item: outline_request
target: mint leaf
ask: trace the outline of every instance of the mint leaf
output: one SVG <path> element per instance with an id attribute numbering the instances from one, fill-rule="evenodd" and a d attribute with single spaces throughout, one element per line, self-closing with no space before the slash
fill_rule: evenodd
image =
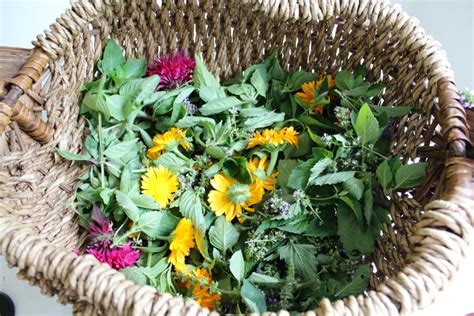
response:
<path id="1" fill-rule="evenodd" d="M 368 255 L 372 253 L 374 249 L 374 238 L 370 230 L 366 229 L 358 223 L 356 216 L 350 208 L 344 204 L 339 204 L 337 213 L 338 223 L 338 234 L 345 250 L 350 253 L 354 251 L 357 251 L 365 255 Z"/>
<path id="2" fill-rule="evenodd" d="M 186 116 L 178 121 L 175 126 L 181 128 L 186 128 L 193 127 L 197 125 L 210 129 L 216 125 L 216 123 L 214 119 L 206 117 L 194 116 Z"/>
<path id="3" fill-rule="evenodd" d="M 360 226 L 363 226 L 363 214 L 361 204 L 357 201 L 352 199 L 347 196 L 342 196 L 338 198 L 346 204 L 346 205 L 350 207 L 356 217 L 357 221 Z"/>
<path id="4" fill-rule="evenodd" d="M 120 142 L 116 144 L 110 146 L 104 151 L 104 155 L 112 159 L 119 159 L 131 152 L 136 152 L 138 149 L 138 141 L 137 138 L 126 141 Z"/>
<path id="5" fill-rule="evenodd" d="M 219 216 L 216 220 L 213 226 L 210 228 L 209 233 L 210 241 L 213 246 L 217 248 L 223 253 L 224 253 L 236 244 L 239 238 L 239 233 L 235 227 L 233 226 L 231 222 L 227 222 L 223 216 Z"/>
<path id="6" fill-rule="evenodd" d="M 186 161 L 181 158 L 180 158 L 173 153 L 167 153 L 160 155 L 155 161 L 155 165 L 157 166 L 161 165 L 166 168 L 172 170 L 170 171 L 178 172 L 186 163 Z"/>
<path id="7" fill-rule="evenodd" d="M 368 185 L 364 194 L 364 214 L 368 224 L 369 222 L 370 224 L 373 213 L 374 202 L 373 191 L 370 181 L 369 180 L 369 185 Z"/>
<path id="8" fill-rule="evenodd" d="M 215 99 L 204 104 L 199 110 L 203 116 L 208 116 L 216 114 L 226 111 L 233 107 L 240 107 L 240 105 L 244 102 L 234 97 L 227 97 L 223 98 Z"/>
<path id="9" fill-rule="evenodd" d="M 167 211 L 150 211 L 140 215 L 137 228 L 144 232 L 147 235 L 152 238 L 156 238 L 164 236 L 169 236 L 170 234 L 175 228 L 178 223 L 179 219 Z"/>
<path id="10" fill-rule="evenodd" d="M 222 169 L 227 176 L 232 177 L 236 179 L 241 183 L 246 184 L 252 184 L 252 178 L 249 170 L 247 166 L 247 159 L 244 157 L 231 157 L 233 158 L 226 159 L 223 164 Z"/>
<path id="11" fill-rule="evenodd" d="M 254 86 L 256 90 L 259 95 L 265 97 L 268 89 L 269 87 L 268 82 L 269 78 L 265 69 L 256 69 L 252 75 L 250 80 L 252 85 Z"/>
<path id="12" fill-rule="evenodd" d="M 159 206 L 152 197 L 145 195 L 139 194 L 135 194 L 131 196 L 131 199 L 135 205 L 141 208 L 153 210 L 155 210 L 159 209 Z"/>
<path id="13" fill-rule="evenodd" d="M 124 210 L 125 214 L 133 221 L 131 222 L 136 222 L 138 221 L 140 216 L 140 212 L 138 208 L 129 196 L 122 192 L 117 190 L 115 193 L 117 202 Z"/>
<path id="14" fill-rule="evenodd" d="M 248 280 L 254 283 L 271 284 L 275 284 L 280 282 L 280 279 L 270 276 L 264 274 L 256 273 L 258 272 L 254 272 L 249 276 Z"/>
<path id="15" fill-rule="evenodd" d="M 113 40 L 109 39 L 106 44 L 102 58 L 98 63 L 98 68 L 102 73 L 107 75 L 111 75 L 114 70 L 119 66 L 125 63 L 124 53 L 122 48 Z"/>
<path id="16" fill-rule="evenodd" d="M 192 220 L 193 224 L 196 229 L 205 229 L 205 222 L 203 214 L 203 208 L 199 194 L 191 190 L 189 190 L 184 192 L 181 196 L 179 200 L 179 210 L 181 215 Z"/>
<path id="17" fill-rule="evenodd" d="M 126 96 L 130 98 L 131 102 L 138 104 L 142 103 L 154 93 L 157 86 L 158 86 L 160 79 L 158 75 L 154 75 L 149 77 L 140 79 L 136 79 L 130 80 L 126 82 L 121 86 L 119 91 L 120 95 Z"/>
<path id="18" fill-rule="evenodd" d="M 58 154 L 62 157 L 68 160 L 75 161 L 87 161 L 91 159 L 91 156 L 88 154 L 77 154 L 70 152 L 61 150 L 57 150 Z"/>
<path id="19" fill-rule="evenodd" d="M 356 133 L 361 139 L 362 144 L 374 143 L 378 138 L 380 133 L 380 129 L 379 124 L 377 120 L 370 109 L 370 107 L 365 103 L 361 108 L 357 116 L 356 123 L 355 121 L 354 129 Z"/>
<path id="20" fill-rule="evenodd" d="M 332 184 L 342 183 L 349 180 L 354 178 L 355 172 L 353 171 L 345 171 L 343 172 L 338 172 L 324 175 L 317 178 L 310 182 L 309 184 L 317 186 Z"/>
<path id="21" fill-rule="evenodd" d="M 364 190 L 364 185 L 363 180 L 356 178 L 350 178 L 346 180 L 343 184 L 344 189 L 348 191 L 355 199 L 360 200 L 362 197 Z"/>
<path id="22" fill-rule="evenodd" d="M 122 82 L 127 80 L 140 78 L 144 76 L 146 67 L 146 61 L 142 59 L 131 59 L 124 62 L 126 63 L 117 68 L 116 72 L 112 76 L 116 82 Z"/>
<path id="23" fill-rule="evenodd" d="M 203 101 L 208 102 L 218 99 L 226 98 L 226 94 L 223 88 L 221 87 L 215 87 L 203 86 L 199 91 L 199 96 Z"/>
<path id="24" fill-rule="evenodd" d="M 315 258 L 316 249 L 314 245 L 308 244 L 296 244 L 291 241 L 285 245 L 278 249 L 280 259 L 284 260 L 288 265 L 290 262 L 294 263 L 296 272 L 307 281 L 313 280 L 316 276 L 316 256 Z"/>
<path id="25" fill-rule="evenodd" d="M 333 160 L 329 158 L 324 158 L 320 160 L 311 168 L 311 175 L 308 180 L 310 182 L 315 181 L 323 171 L 325 171 L 327 167 L 329 167 L 333 162 Z"/>
<path id="26" fill-rule="evenodd" d="M 412 188 L 418 186 L 422 181 L 425 176 L 426 172 L 427 163 L 417 163 L 406 165 L 402 165 L 397 171 L 395 175 L 395 189 L 400 189 L 398 188 L 407 189 Z"/>
<path id="27" fill-rule="evenodd" d="M 384 113 L 389 117 L 400 117 L 405 115 L 409 113 L 414 108 L 407 106 L 395 106 L 397 107 L 389 106 L 379 106 L 371 105 L 371 108 L 375 110 L 376 112 L 380 113 Z"/>
<path id="28" fill-rule="evenodd" d="M 264 293 L 247 280 L 243 280 L 243 285 L 241 289 L 241 295 L 244 301 L 251 312 L 256 313 L 261 313 L 266 312 L 267 308 Z"/>
<path id="29" fill-rule="evenodd" d="M 240 250 L 236 252 L 235 252 L 230 259 L 229 264 L 230 270 L 233 276 L 240 282 L 242 281 L 245 275 L 245 261 L 241 250 Z"/>
<path id="30" fill-rule="evenodd" d="M 196 88 L 200 89 L 203 87 L 220 87 L 219 81 L 212 75 L 205 65 L 201 58 L 197 55 L 195 55 L 196 66 L 194 71 L 193 78 L 194 84 Z"/>
<path id="31" fill-rule="evenodd" d="M 376 172 L 376 174 L 379 182 L 382 186 L 385 191 L 389 191 L 388 190 L 391 186 L 392 181 L 393 179 L 393 175 L 390 167 L 387 160 L 385 160 L 377 167 Z"/>
<path id="32" fill-rule="evenodd" d="M 277 180 L 279 185 L 282 186 L 287 186 L 288 184 L 288 180 L 292 172 L 299 164 L 297 160 L 289 159 L 282 159 L 280 160 L 279 160 L 277 169 L 278 171 L 278 176 Z"/>
<path id="33" fill-rule="evenodd" d="M 347 71 L 339 71 L 341 72 L 337 73 L 335 79 L 337 88 L 341 90 L 350 90 L 355 87 L 354 86 L 355 81 L 354 77 L 351 72 Z"/>
<path id="34" fill-rule="evenodd" d="M 370 273 L 368 265 L 359 265 L 351 281 L 345 285 L 341 285 L 336 288 L 337 291 L 334 296 L 337 298 L 343 298 L 352 295 L 357 295 L 361 293 L 367 289 L 369 283 Z"/>
<path id="35" fill-rule="evenodd" d="M 132 281 L 139 285 L 147 285 L 147 278 L 145 274 L 147 268 L 143 267 L 132 267 L 128 268 L 122 269 L 119 271 L 124 274 L 127 279 Z"/>
<path id="36" fill-rule="evenodd" d="M 267 127 L 274 124 L 274 123 L 281 122 L 284 120 L 285 114 L 283 113 L 277 113 L 273 111 L 267 111 L 267 113 L 263 114 L 260 116 L 256 116 L 249 118 L 248 118 L 244 121 L 244 125 L 247 129 L 252 130 Z"/>
<path id="37" fill-rule="evenodd" d="M 311 171 L 312 167 L 316 164 L 318 160 L 316 159 L 310 159 L 310 160 L 303 162 L 292 171 L 288 180 L 288 185 L 290 188 L 303 190 L 307 187 L 308 181 L 311 175 Z"/>

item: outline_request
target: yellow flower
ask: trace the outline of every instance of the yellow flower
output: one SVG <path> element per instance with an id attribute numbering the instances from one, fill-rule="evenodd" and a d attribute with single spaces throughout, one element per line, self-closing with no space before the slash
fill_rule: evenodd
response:
<path id="1" fill-rule="evenodd" d="M 157 167 L 149 167 L 144 175 L 142 175 L 142 179 L 141 186 L 143 195 L 151 196 L 159 205 L 161 209 L 166 208 L 169 202 L 173 200 L 174 196 L 173 194 L 177 191 L 179 182 L 176 176 L 168 169 L 161 165 Z"/>
<path id="2" fill-rule="evenodd" d="M 267 156 L 263 156 L 261 159 L 257 158 L 253 158 L 252 160 L 247 163 L 249 169 L 255 178 L 256 183 L 261 186 L 266 190 L 269 191 L 273 190 L 277 180 L 276 178 L 278 174 L 275 170 L 271 175 L 267 176 L 267 171 L 268 167 Z"/>
<path id="3" fill-rule="evenodd" d="M 264 192 L 262 187 L 259 186 L 255 181 L 250 185 L 243 184 L 234 179 L 223 174 L 217 174 L 210 182 L 214 190 L 210 191 L 208 198 L 211 210 L 215 212 L 217 217 L 225 213 L 225 220 L 231 222 L 236 216 L 241 224 L 244 220 L 243 213 L 243 209 L 252 212 L 254 211 L 250 206 L 258 203 L 262 200 Z"/>
<path id="4" fill-rule="evenodd" d="M 148 148 L 147 155 L 149 159 L 155 160 L 161 155 L 164 150 L 169 150 L 180 145 L 186 150 L 189 150 L 190 146 L 185 139 L 186 132 L 178 128 L 173 127 L 168 131 L 163 134 L 158 134 L 154 137 L 152 141 L 153 145 L 149 150 Z"/>
<path id="5" fill-rule="evenodd" d="M 247 145 L 247 149 L 252 148 L 258 145 L 269 145 L 278 146 L 284 144 L 285 142 L 290 144 L 294 146 L 298 146 L 298 132 L 291 126 L 278 130 L 270 129 L 266 129 L 262 132 L 256 131 L 249 140 L 249 144 Z"/>
<path id="6" fill-rule="evenodd" d="M 210 310 L 214 309 L 215 306 L 219 304 L 222 296 L 216 293 L 214 294 L 210 293 L 210 284 L 212 283 L 212 279 L 208 271 L 204 269 L 197 268 L 193 272 L 195 277 L 198 282 L 204 283 L 203 285 L 199 284 L 195 284 L 192 291 L 193 297 L 203 308 L 207 308 Z"/>
<path id="7" fill-rule="evenodd" d="M 301 87 L 303 91 L 296 93 L 296 96 L 300 98 L 305 104 L 309 105 L 313 102 L 314 98 L 314 92 L 321 87 L 321 86 L 327 77 L 328 85 L 329 89 L 333 89 L 336 85 L 335 81 L 330 74 L 325 77 L 321 75 L 317 82 L 313 81 L 305 83 L 303 83 Z M 315 114 L 321 115 L 324 109 L 324 105 L 315 105 L 313 110 Z"/>
<path id="8" fill-rule="evenodd" d="M 195 235 L 194 228 L 191 220 L 186 218 L 182 218 L 179 222 L 175 229 L 171 234 L 172 238 L 169 248 L 171 252 L 168 258 L 168 262 L 170 262 L 174 266 L 176 270 L 182 272 L 187 270 L 185 263 L 185 257 L 190 254 L 190 249 L 194 247 L 195 243 L 194 241 Z"/>

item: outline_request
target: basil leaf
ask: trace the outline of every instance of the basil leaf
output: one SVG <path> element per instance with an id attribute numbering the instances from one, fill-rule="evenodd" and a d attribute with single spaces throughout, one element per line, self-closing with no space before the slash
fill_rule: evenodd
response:
<path id="1" fill-rule="evenodd" d="M 236 252 L 235 252 L 230 259 L 229 264 L 230 270 L 233 276 L 240 282 L 244 279 L 245 273 L 245 261 L 241 250 L 240 250 Z"/>
<path id="2" fill-rule="evenodd" d="M 365 103 L 361 108 L 358 114 L 355 124 L 354 129 L 356 133 L 361 139 L 362 144 L 366 144 L 373 143 L 377 140 L 380 134 L 380 129 L 379 124 L 377 120 L 370 109 L 370 107 Z"/>

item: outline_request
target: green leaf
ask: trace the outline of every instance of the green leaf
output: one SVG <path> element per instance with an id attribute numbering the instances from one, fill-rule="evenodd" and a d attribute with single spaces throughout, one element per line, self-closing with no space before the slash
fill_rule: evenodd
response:
<path id="1" fill-rule="evenodd" d="M 130 59 L 125 62 L 122 66 L 118 68 L 116 72 L 116 76 L 123 81 L 140 78 L 144 76 L 145 74 L 146 65 L 146 61 L 142 59 Z"/>
<path id="2" fill-rule="evenodd" d="M 315 181 L 320 175 L 323 172 L 330 166 L 333 164 L 333 160 L 329 158 L 324 158 L 320 160 L 311 168 L 311 174 L 308 180 L 310 182 Z"/>
<path id="3" fill-rule="evenodd" d="M 309 184 L 318 186 L 325 185 L 341 183 L 345 182 L 353 178 L 354 178 L 355 172 L 353 171 L 346 171 L 342 172 L 339 172 L 328 174 L 321 176 L 309 183 Z"/>
<path id="4" fill-rule="evenodd" d="M 374 195 L 373 190 L 371 185 L 371 181 L 369 181 L 369 185 L 368 185 L 364 194 L 364 214 L 368 224 L 369 222 L 370 224 L 373 213 L 374 200 L 373 193 Z"/>
<path id="5" fill-rule="evenodd" d="M 296 244 L 291 241 L 288 244 L 283 246 L 278 249 L 280 259 L 284 260 L 288 265 L 291 261 L 294 263 L 296 272 L 307 281 L 313 280 L 316 276 L 316 259 L 315 254 L 317 250 L 315 246 L 310 244 Z"/>
<path id="6" fill-rule="evenodd" d="M 364 255 L 368 255 L 372 253 L 374 249 L 374 238 L 370 230 L 366 229 L 358 223 L 356 216 L 350 208 L 344 204 L 339 204 L 337 213 L 338 223 L 338 234 L 345 250 L 350 253 L 354 251 L 357 251 Z"/>
<path id="7" fill-rule="evenodd" d="M 223 164 L 222 169 L 225 174 L 236 179 L 241 183 L 246 184 L 252 184 L 252 178 L 249 170 L 247 166 L 247 159 L 244 157 L 231 157 L 233 158 L 226 159 Z"/>
<path id="8" fill-rule="evenodd" d="M 203 86 L 199 91 L 199 97 L 205 102 L 209 102 L 218 99 L 226 98 L 227 97 L 225 92 L 223 88 L 221 87 L 213 87 Z"/>
<path id="9" fill-rule="evenodd" d="M 231 223 L 226 221 L 224 216 L 219 216 L 216 220 L 214 224 L 209 231 L 210 243 L 219 250 L 223 253 L 225 252 L 236 244 L 239 238 L 239 233 L 235 227 Z"/>
<path id="10" fill-rule="evenodd" d="M 123 170 L 120 177 L 120 183 L 119 190 L 124 193 L 127 194 L 131 191 L 136 181 L 132 181 L 133 175 L 131 165 L 127 164 L 129 165 L 124 166 Z"/>
<path id="11" fill-rule="evenodd" d="M 285 113 L 277 113 L 273 111 L 267 111 L 267 113 L 257 116 L 248 118 L 244 121 L 244 125 L 247 129 L 252 130 L 253 130 L 270 126 L 274 124 L 274 123 L 281 122 L 283 121 L 285 117 Z"/>
<path id="12" fill-rule="evenodd" d="M 300 163 L 296 160 L 290 159 L 281 159 L 283 160 L 279 160 L 277 169 L 278 171 L 278 176 L 277 180 L 279 185 L 282 186 L 287 186 L 288 184 L 288 180 L 292 172 L 299 164 Z"/>
<path id="13" fill-rule="evenodd" d="M 157 238 L 161 236 L 168 236 L 175 228 L 179 220 L 178 218 L 167 211 L 150 211 L 140 215 L 138 223 L 138 228 L 151 238 Z"/>
<path id="14" fill-rule="evenodd" d="M 224 97 L 226 98 L 215 99 L 211 101 L 204 104 L 199 110 L 203 116 L 208 116 L 220 113 L 228 110 L 233 107 L 238 107 L 244 102 L 235 97 Z"/>
<path id="15" fill-rule="evenodd" d="M 301 89 L 302 84 L 305 83 L 315 80 L 317 76 L 314 72 L 296 71 L 298 72 L 291 73 L 288 77 L 283 90 L 286 92 L 294 92 Z"/>
<path id="16" fill-rule="evenodd" d="M 346 205 L 350 207 L 356 217 L 358 224 L 362 226 L 364 222 L 363 221 L 363 214 L 361 204 L 356 200 L 354 200 L 350 198 L 347 196 L 341 196 L 338 198 L 346 204 Z"/>
<path id="17" fill-rule="evenodd" d="M 249 276 L 248 280 L 252 282 L 253 283 L 272 284 L 276 284 L 280 282 L 280 279 L 270 276 L 264 274 L 256 273 L 258 272 L 254 272 Z"/>
<path id="18" fill-rule="evenodd" d="M 203 208 L 199 194 L 191 190 L 189 190 L 184 192 L 181 196 L 179 200 L 179 210 L 181 215 L 192 220 L 193 224 L 196 229 L 205 229 L 205 222 L 203 214 Z"/>
<path id="19" fill-rule="evenodd" d="M 110 146 L 104 151 L 104 155 L 112 159 L 119 159 L 131 152 L 135 152 L 138 151 L 138 140 L 136 139 L 131 139 L 131 140 L 120 142 L 111 146 Z"/>
<path id="20" fill-rule="evenodd" d="M 60 150 L 58 149 L 57 151 L 60 156 L 68 160 L 75 161 L 87 161 L 91 159 L 90 155 L 88 154 L 76 154 L 71 152 Z"/>
<path id="21" fill-rule="evenodd" d="M 130 280 L 134 282 L 139 285 L 147 285 L 147 278 L 145 274 L 146 270 L 146 268 L 142 267 L 132 267 L 128 268 L 122 269 L 119 271 L 124 274 L 128 280 Z"/>
<path id="22" fill-rule="evenodd" d="M 268 82 L 269 78 L 265 69 L 256 69 L 254 73 L 252 74 L 251 79 L 251 83 L 255 88 L 258 94 L 261 96 L 265 97 L 268 89 L 269 87 Z"/>
<path id="23" fill-rule="evenodd" d="M 140 104 L 154 93 L 159 83 L 160 79 L 158 75 L 154 75 L 149 77 L 140 79 L 136 79 L 130 80 L 124 83 L 120 88 L 120 95 L 129 97 L 131 101 L 137 103 L 135 104 Z"/>
<path id="24" fill-rule="evenodd" d="M 97 91 L 92 90 L 87 92 L 82 101 L 82 104 L 89 109 L 97 112 L 102 113 L 107 121 L 110 119 L 110 111 L 106 100 L 106 96 L 101 89 Z"/>
<path id="25" fill-rule="evenodd" d="M 385 191 L 387 191 L 391 186 L 392 181 L 393 179 L 393 175 L 390 167 L 388 163 L 388 160 L 384 160 L 377 168 L 376 170 L 376 174 L 379 182 L 382 186 Z"/>
<path id="26" fill-rule="evenodd" d="M 195 226 L 195 238 L 196 246 L 203 257 L 207 260 L 211 261 L 208 250 L 208 244 L 206 238 L 206 232 L 205 227 Z"/>
<path id="27" fill-rule="evenodd" d="M 347 71 L 339 71 L 341 72 L 337 73 L 335 79 L 337 88 L 341 90 L 351 90 L 354 86 L 354 77 L 351 72 Z"/>
<path id="28" fill-rule="evenodd" d="M 197 125 L 202 126 L 209 129 L 215 126 L 216 124 L 215 120 L 211 118 L 206 117 L 194 116 L 186 116 L 178 121 L 176 124 L 176 127 L 183 128 L 187 128 L 197 126 Z"/>
<path id="29" fill-rule="evenodd" d="M 125 121 L 132 111 L 132 107 L 127 96 L 119 95 L 112 95 L 110 96 L 106 96 L 106 101 L 111 117 L 112 117 L 120 121 Z"/>
<path id="30" fill-rule="evenodd" d="M 115 193 L 118 204 L 123 208 L 125 213 L 132 221 L 132 222 L 136 222 L 138 221 L 140 216 L 140 212 L 138 208 L 129 196 L 122 192 L 117 190 Z"/>
<path id="31" fill-rule="evenodd" d="M 241 250 L 238 250 L 238 251 L 234 253 L 230 259 L 229 264 L 230 270 L 232 274 L 237 280 L 241 282 L 244 279 L 245 275 L 245 261 Z"/>
<path id="32" fill-rule="evenodd" d="M 379 124 L 377 120 L 370 109 L 370 107 L 365 103 L 361 108 L 358 114 L 354 128 L 355 132 L 361 139 L 362 144 L 366 144 L 373 143 L 377 140 L 380 134 L 380 129 Z"/>
<path id="33" fill-rule="evenodd" d="M 395 174 L 395 189 L 406 189 L 413 188 L 419 185 L 422 181 L 425 176 L 426 172 L 427 163 L 421 162 L 423 163 L 415 163 L 407 165 L 403 165 L 399 168 Z"/>
<path id="34" fill-rule="evenodd" d="M 194 84 L 196 88 L 200 89 L 203 87 L 220 87 L 219 81 L 212 75 L 205 65 L 201 58 L 197 55 L 195 56 L 196 66 L 194 71 L 193 78 Z"/>
<path id="35" fill-rule="evenodd" d="M 241 295 L 248 308 L 250 312 L 257 313 L 263 313 L 267 311 L 267 308 L 264 293 L 247 280 L 243 280 L 243 285 L 241 289 Z"/>
<path id="36" fill-rule="evenodd" d="M 109 39 L 106 44 L 103 55 L 102 60 L 99 61 L 98 66 L 102 73 L 108 75 L 112 74 L 113 71 L 119 66 L 125 63 L 125 59 L 124 57 L 122 48 L 113 40 Z"/>
<path id="37" fill-rule="evenodd" d="M 389 117 L 399 117 L 403 116 L 407 114 L 413 110 L 413 107 L 405 106 L 398 106 L 394 107 L 390 106 L 379 106 L 371 105 L 371 108 L 375 110 L 376 112 L 380 113 L 384 113 Z"/>
<path id="38" fill-rule="evenodd" d="M 181 168 L 183 166 L 186 164 L 186 161 L 181 158 L 180 158 L 173 153 L 167 153 L 160 155 L 155 161 L 155 165 L 158 166 L 162 165 L 164 167 L 174 172 L 178 172 Z"/>
<path id="39" fill-rule="evenodd" d="M 344 184 L 343 185 L 344 189 L 348 191 L 352 196 L 358 200 L 360 200 L 362 197 L 364 190 L 364 185 L 363 180 L 355 178 L 351 178 L 342 183 Z"/>
<path id="40" fill-rule="evenodd" d="M 311 175 L 311 170 L 316 163 L 317 163 L 318 159 L 311 159 L 298 165 L 291 173 L 287 184 L 290 188 L 304 190 L 308 183 L 308 181 Z"/>
<path id="41" fill-rule="evenodd" d="M 367 288 L 369 284 L 370 273 L 368 265 L 364 264 L 359 266 L 358 267 L 355 274 L 352 279 L 351 282 L 342 286 L 337 288 L 337 292 L 335 294 L 335 298 L 343 298 L 352 295 L 357 295 L 363 293 Z"/>
<path id="42" fill-rule="evenodd" d="M 159 206 L 153 198 L 149 196 L 140 194 L 135 194 L 131 196 L 131 200 L 135 203 L 136 206 L 146 209 L 155 210 L 159 209 Z"/>

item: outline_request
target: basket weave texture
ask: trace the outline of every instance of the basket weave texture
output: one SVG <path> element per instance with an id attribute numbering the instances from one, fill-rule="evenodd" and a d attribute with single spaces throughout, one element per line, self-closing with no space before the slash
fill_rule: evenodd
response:
<path id="1" fill-rule="evenodd" d="M 128 57 L 150 59 L 157 54 L 182 50 L 191 54 L 200 53 L 213 72 L 224 79 L 236 74 L 250 64 L 257 62 L 274 51 L 278 51 L 283 64 L 294 70 L 300 67 L 330 73 L 342 68 L 354 69 L 361 63 L 369 69 L 370 80 L 386 82 L 390 87 L 382 99 L 386 105 L 414 105 L 421 111 L 404 117 L 399 123 L 391 148 L 406 161 L 418 159 L 429 162 L 426 178 L 419 189 L 392 196 L 390 210 L 394 225 L 387 225 L 378 241 L 373 261 L 377 271 L 372 274 L 369 293 L 334 302 L 324 299 L 316 311 L 307 311 L 307 315 L 391 315 L 408 314 L 431 303 L 436 295 L 455 274 L 467 251 L 474 225 L 473 161 L 464 156 L 470 146 L 465 112 L 460 105 L 449 64 L 439 45 L 419 27 L 417 21 L 384 0 L 152 0 L 80 0 L 33 43 L 48 54 L 51 60 L 36 84 L 21 97 L 21 102 L 45 118 L 55 133 L 48 143 L 41 145 L 26 136 L 14 121 L 0 139 L 0 251 L 10 265 L 20 267 L 19 276 L 40 287 L 45 294 L 57 295 L 61 303 L 73 302 L 75 314 L 140 315 L 170 314 L 207 315 L 209 311 L 201 309 L 196 302 L 158 293 L 152 288 L 138 286 L 90 255 L 77 256 L 70 250 L 85 243 L 85 233 L 80 228 L 73 209 L 68 204 L 78 183 L 80 167 L 59 157 L 53 148 L 79 152 L 83 145 L 85 122 L 79 115 L 80 86 L 94 78 L 96 64 L 109 37 L 116 39 L 124 48 Z"/>

